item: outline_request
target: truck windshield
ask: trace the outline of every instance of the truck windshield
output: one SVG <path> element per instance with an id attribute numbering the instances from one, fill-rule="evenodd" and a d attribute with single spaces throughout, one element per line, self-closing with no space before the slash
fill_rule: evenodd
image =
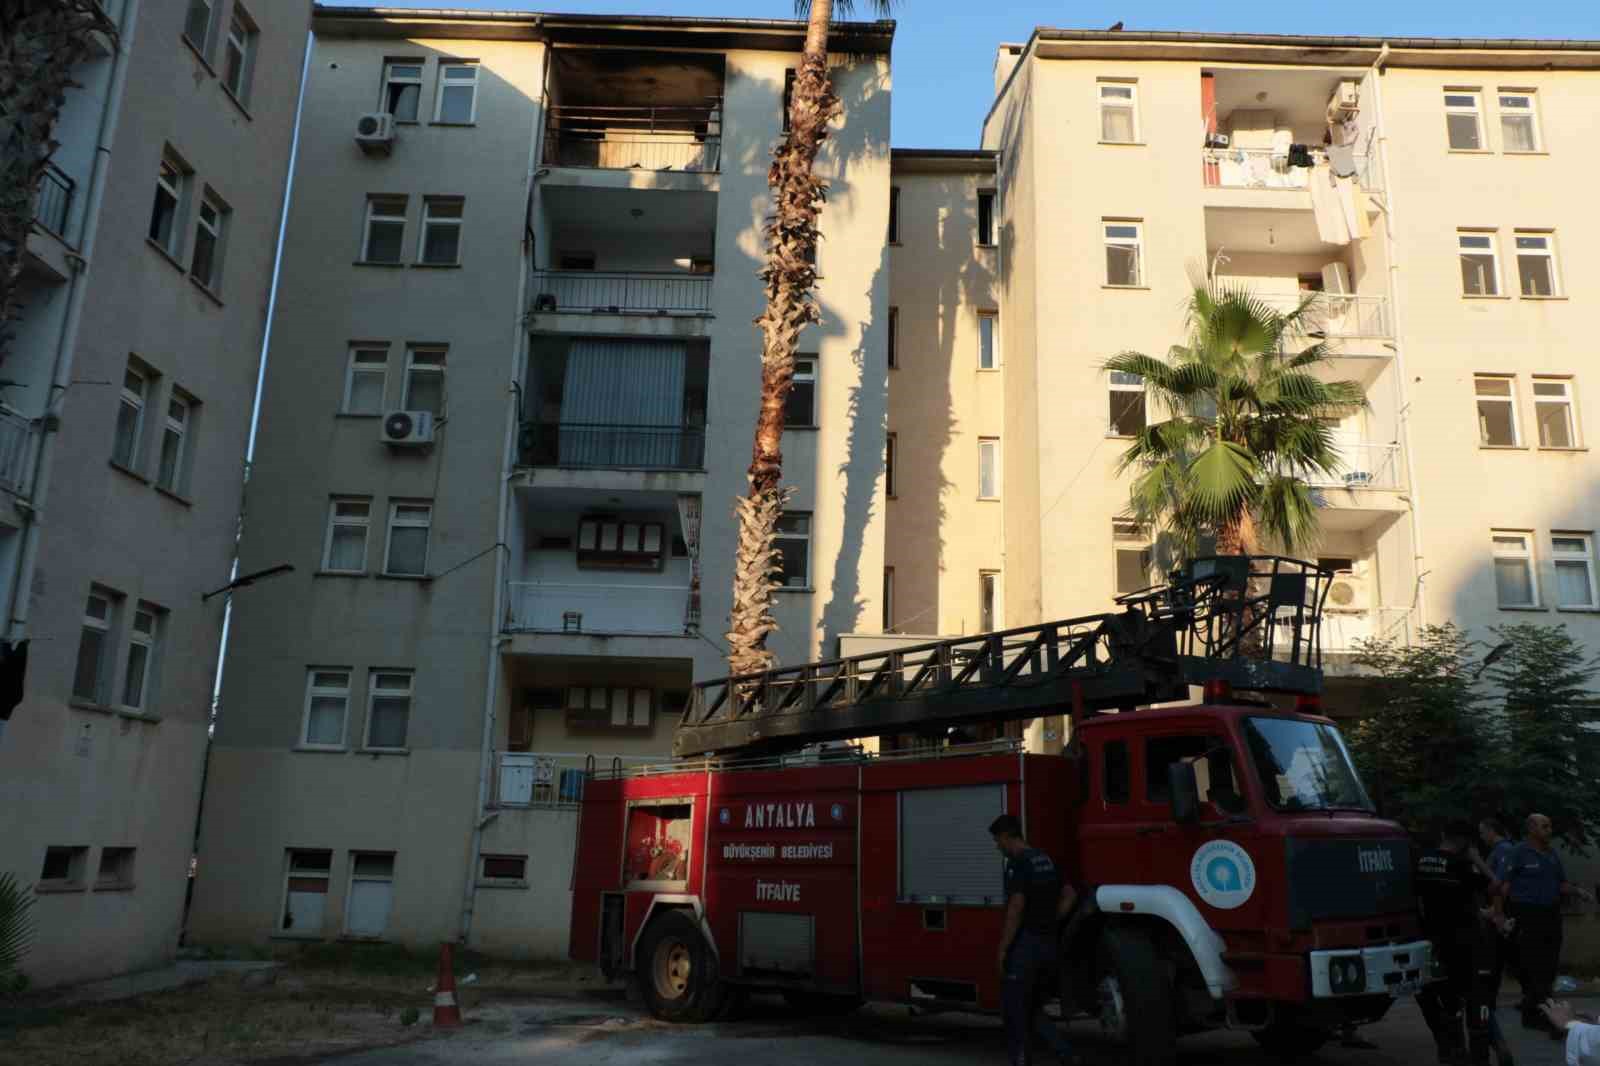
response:
<path id="1" fill-rule="evenodd" d="M 1288 811 L 1351 809 L 1370 812 L 1375 810 L 1354 768 L 1338 730 L 1331 725 L 1279 718 L 1251 717 L 1245 723 L 1246 741 L 1269 803 L 1277 810 Z"/>

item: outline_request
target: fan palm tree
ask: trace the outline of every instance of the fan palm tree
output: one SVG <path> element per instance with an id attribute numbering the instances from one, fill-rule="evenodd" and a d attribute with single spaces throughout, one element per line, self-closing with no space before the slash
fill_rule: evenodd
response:
<path id="1" fill-rule="evenodd" d="M 18 967 L 32 942 L 34 927 L 30 912 L 34 901 L 33 891 L 23 886 L 11 873 L 0 874 L 0 997 L 20 986 Z"/>
<path id="2" fill-rule="evenodd" d="M 748 674 L 771 667 L 774 659 L 765 642 L 777 627 L 771 607 L 781 565 L 774 538 L 788 492 L 781 486 L 785 403 L 793 384 L 795 353 L 802 328 L 821 319 L 813 293 L 818 222 L 828 186 L 814 175 L 814 162 L 839 106 L 828 72 L 829 33 L 835 12 L 851 14 L 852 0 L 798 0 L 797 11 L 808 23 L 801 61 L 795 75 L 789 103 L 788 127 L 775 149 L 767 180 L 774 193 L 774 210 L 766 225 L 767 256 L 760 274 L 765 286 L 766 308 L 756 322 L 762 336 L 762 385 L 746 494 L 735 503 L 738 525 L 732 605 L 727 636 L 731 674 Z M 894 0 L 870 0 L 876 12 L 887 16 Z"/>
<path id="3" fill-rule="evenodd" d="M 1256 554 L 1266 540 L 1288 553 L 1316 543 L 1318 529 L 1318 500 L 1307 478 L 1332 476 L 1342 465 L 1330 433 L 1333 421 L 1367 406 L 1362 387 L 1353 381 L 1325 381 L 1313 372 L 1327 367 L 1333 353 L 1325 343 L 1312 337 L 1306 317 L 1318 299 L 1313 295 L 1285 314 L 1243 289 L 1212 279 L 1196 287 L 1188 305 L 1186 343 L 1172 347 L 1165 360 L 1126 350 L 1104 363 L 1107 372 L 1136 375 L 1143 380 L 1147 395 L 1171 416 L 1146 425 L 1119 459 L 1118 472 L 1137 471 L 1130 490 L 1130 509 L 1138 520 L 1160 531 L 1178 560 L 1193 558 L 1202 538 L 1214 538 L 1218 554 Z"/>

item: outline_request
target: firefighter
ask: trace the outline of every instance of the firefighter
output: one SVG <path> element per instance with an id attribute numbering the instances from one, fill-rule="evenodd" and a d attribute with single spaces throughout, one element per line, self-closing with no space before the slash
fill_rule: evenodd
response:
<path id="1" fill-rule="evenodd" d="M 1438 975 L 1419 991 L 1416 998 L 1436 1043 L 1439 1063 L 1455 1064 L 1468 1062 L 1469 1055 L 1462 1022 L 1467 1021 L 1474 1031 L 1473 1051 L 1483 1055 L 1481 1062 L 1487 1062 L 1487 1040 L 1477 1032 L 1487 1023 L 1484 1013 L 1469 1007 L 1475 985 L 1474 947 L 1477 940 L 1479 920 L 1476 893 L 1488 886 L 1475 870 L 1467 854 L 1473 831 L 1466 823 L 1452 823 L 1442 832 L 1438 847 L 1424 852 L 1417 860 L 1415 872 L 1416 889 L 1423 931 L 1434 947 Z"/>
<path id="2" fill-rule="evenodd" d="M 1059 920 L 1074 909 L 1077 896 L 1072 886 L 1064 882 L 1050 856 L 1026 843 L 1017 817 L 1003 813 L 988 828 L 1005 860 L 1004 889 L 1007 900 L 1004 929 L 998 948 L 998 964 L 1002 977 L 1002 1007 L 1010 1066 L 1027 1066 L 1032 1060 L 1030 1043 L 1035 1033 L 1046 1042 L 1064 1065 L 1077 1062 L 1069 1042 L 1042 1012 L 1041 986 L 1054 975 L 1058 964 L 1056 936 Z"/>

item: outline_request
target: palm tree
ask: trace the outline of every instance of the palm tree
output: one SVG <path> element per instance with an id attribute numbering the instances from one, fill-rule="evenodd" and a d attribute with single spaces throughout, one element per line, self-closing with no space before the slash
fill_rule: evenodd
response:
<path id="1" fill-rule="evenodd" d="M 762 336 L 762 386 L 746 495 L 735 502 L 738 526 L 732 606 L 727 634 L 730 672 L 738 676 L 768 669 L 775 661 L 765 642 L 777 627 L 771 608 L 781 564 L 775 541 L 778 520 L 789 494 L 781 485 L 785 402 L 793 385 L 794 359 L 801 330 L 821 317 L 813 295 L 818 222 L 828 187 L 812 173 L 815 160 L 839 104 L 828 74 L 829 33 L 835 9 L 848 16 L 852 0 L 797 0 L 797 12 L 809 22 L 801 58 L 790 96 L 787 131 L 774 150 L 767 181 L 774 191 L 774 211 L 766 225 L 767 257 L 760 274 L 765 284 L 766 308 L 756 322 Z M 887 16 L 894 0 L 871 0 L 873 9 Z"/>
<path id="2" fill-rule="evenodd" d="M 2 873 L 0 877 L 0 997 L 18 990 L 26 984 L 18 971 L 21 960 L 26 955 L 34 934 L 34 925 L 31 914 L 34 897 L 30 888 L 24 886 L 11 873 Z"/>
<path id="3" fill-rule="evenodd" d="M 7 358 L 13 333 L 12 325 L 20 310 L 20 281 L 37 188 L 56 145 L 52 135 L 76 67 L 96 50 L 96 34 L 115 42 L 117 28 L 96 0 L 0 0 L 0 365 Z"/>
<path id="4" fill-rule="evenodd" d="M 1203 537 L 1214 538 L 1218 554 L 1256 554 L 1267 539 L 1287 553 L 1315 544 L 1318 531 L 1318 500 L 1307 478 L 1335 474 L 1342 462 L 1330 435 L 1333 421 L 1368 406 L 1359 383 L 1324 380 L 1313 372 L 1328 365 L 1333 353 L 1326 343 L 1311 337 L 1307 317 L 1318 297 L 1309 297 L 1291 312 L 1281 313 L 1246 290 L 1211 279 L 1197 286 L 1188 304 L 1186 344 L 1173 346 L 1165 360 L 1126 350 L 1105 362 L 1107 372 L 1138 375 L 1147 392 L 1171 417 L 1147 424 L 1119 459 L 1118 471 L 1137 470 L 1130 491 L 1130 509 L 1138 520 L 1161 531 L 1176 560 L 1193 558 Z M 1291 345 L 1312 342 L 1294 351 Z"/>

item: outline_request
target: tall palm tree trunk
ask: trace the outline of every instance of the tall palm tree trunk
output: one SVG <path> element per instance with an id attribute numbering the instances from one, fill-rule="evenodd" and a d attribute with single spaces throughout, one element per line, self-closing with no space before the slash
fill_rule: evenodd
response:
<path id="1" fill-rule="evenodd" d="M 775 543 L 776 527 L 788 494 L 781 483 L 785 404 L 793 383 L 795 354 L 802 328 L 821 319 L 814 295 L 817 225 L 827 186 L 813 175 L 814 162 L 839 104 L 828 78 L 828 39 L 834 0 L 811 0 L 804 50 L 791 93 L 788 130 L 775 150 L 767 179 L 775 196 L 774 213 L 766 225 L 767 259 L 760 273 L 765 285 L 766 311 L 755 321 L 762 338 L 762 390 L 748 474 L 748 494 L 736 502 L 738 530 L 732 607 L 728 635 L 730 672 L 743 675 L 769 668 L 774 661 L 765 641 L 777 627 L 772 608 L 781 562 Z"/>

